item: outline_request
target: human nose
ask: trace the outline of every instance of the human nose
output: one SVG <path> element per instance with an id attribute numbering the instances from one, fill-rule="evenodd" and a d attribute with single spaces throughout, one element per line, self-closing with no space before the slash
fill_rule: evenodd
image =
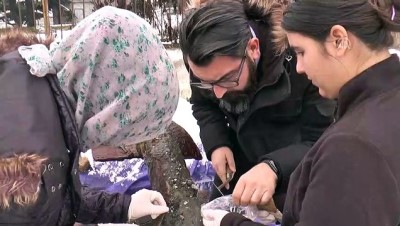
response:
<path id="1" fill-rule="evenodd" d="M 303 65 L 303 63 L 302 62 L 298 60 L 296 64 L 296 70 L 298 74 L 304 74 L 305 72 Z"/>
<path id="2" fill-rule="evenodd" d="M 223 97 L 223 96 L 227 91 L 227 89 L 223 87 L 217 86 L 219 85 L 214 85 L 213 88 L 214 93 L 217 98 L 219 99 Z"/>

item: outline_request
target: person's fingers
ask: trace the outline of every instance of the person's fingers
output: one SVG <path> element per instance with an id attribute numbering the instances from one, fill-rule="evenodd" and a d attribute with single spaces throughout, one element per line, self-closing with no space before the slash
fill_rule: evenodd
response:
<path id="1" fill-rule="evenodd" d="M 211 158 L 212 163 L 213 167 L 216 172 L 216 173 L 221 180 L 222 184 L 226 184 L 227 178 L 226 179 L 227 167 L 227 156 L 226 158 L 227 153 L 231 152 L 229 148 L 225 147 L 222 147 L 217 149 L 212 153 Z"/>
<path id="2" fill-rule="evenodd" d="M 232 193 L 232 200 L 235 205 L 240 205 L 240 201 L 243 193 L 245 189 L 245 184 L 241 177 L 235 187 Z"/>
<path id="3" fill-rule="evenodd" d="M 253 193 L 250 199 L 250 203 L 248 204 L 253 205 L 257 205 L 261 203 L 264 192 L 265 191 L 259 190 L 261 189 L 256 189 Z"/>
<path id="4" fill-rule="evenodd" d="M 226 175 L 226 164 L 224 160 L 223 163 L 224 164 L 217 163 L 219 164 L 215 164 L 214 168 L 218 176 L 221 180 L 221 181 L 223 184 L 226 183 L 227 180 Z"/>
<path id="5" fill-rule="evenodd" d="M 167 205 L 161 193 L 154 191 L 153 192 L 151 198 L 150 202 L 151 201 L 152 203 L 156 203 L 155 202 L 159 204 L 161 206 L 167 206 Z"/>
<path id="6" fill-rule="evenodd" d="M 231 174 L 235 172 L 236 172 L 236 168 L 234 158 L 232 152 L 231 152 L 226 155 L 227 166 L 226 170 L 227 174 L 229 173 Z M 228 191 L 230 187 L 229 183 L 226 183 L 225 187 Z M 228 177 L 227 180 L 229 180 Z M 229 175 L 232 176 L 234 175 Z"/>
<path id="7" fill-rule="evenodd" d="M 253 194 L 256 190 L 254 186 L 252 186 L 247 183 L 246 183 L 244 187 L 243 193 L 242 194 L 240 198 L 239 205 L 244 206 L 246 206 L 250 204 L 250 200 Z"/>
<path id="8" fill-rule="evenodd" d="M 151 209 L 151 214 L 150 214 L 153 219 L 157 218 L 160 214 L 167 213 L 169 210 L 169 208 L 165 206 L 161 206 L 153 205 Z"/>
<path id="9" fill-rule="evenodd" d="M 228 165 L 230 170 L 232 171 L 230 172 L 236 172 L 236 168 L 233 154 L 232 152 L 226 156 L 227 162 Z"/>
<path id="10" fill-rule="evenodd" d="M 268 190 L 266 190 L 263 195 L 261 199 L 261 202 L 258 204 L 263 205 L 267 205 L 272 199 L 272 191 Z"/>

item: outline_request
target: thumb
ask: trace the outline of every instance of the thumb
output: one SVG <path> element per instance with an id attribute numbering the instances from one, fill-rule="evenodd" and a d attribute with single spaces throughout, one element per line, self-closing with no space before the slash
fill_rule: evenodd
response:
<path id="1" fill-rule="evenodd" d="M 151 209 L 151 216 L 153 219 L 157 218 L 160 214 L 167 213 L 169 210 L 169 208 L 165 206 L 161 206 L 153 205 Z"/>
<path id="2" fill-rule="evenodd" d="M 152 203 L 154 203 L 154 202 L 161 206 L 167 206 L 166 202 L 163 197 L 162 194 L 156 191 L 152 191 L 151 199 L 150 197 Z"/>
<path id="3" fill-rule="evenodd" d="M 226 157 L 228 166 L 229 168 L 232 172 L 236 172 L 236 168 L 234 158 L 232 154 L 231 155 L 227 155 Z"/>

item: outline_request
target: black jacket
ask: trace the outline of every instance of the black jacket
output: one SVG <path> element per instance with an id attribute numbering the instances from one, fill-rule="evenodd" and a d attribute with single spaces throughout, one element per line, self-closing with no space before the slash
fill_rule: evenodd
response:
<path id="1" fill-rule="evenodd" d="M 200 127 L 200 135 L 209 160 L 213 150 L 223 146 L 228 146 L 235 152 L 240 151 L 244 153 L 248 161 L 254 164 L 269 159 L 274 161 L 279 171 L 277 192 L 286 192 L 289 177 L 302 158 L 333 120 L 334 102 L 323 98 L 319 95 L 318 90 L 305 76 L 296 73 L 296 59 L 290 50 L 277 57 L 272 47 L 270 29 L 268 24 L 259 21 L 250 23 L 260 42 L 261 57 L 257 69 L 259 85 L 249 110 L 238 117 L 223 110 L 219 107 L 219 100 L 213 95 L 212 91 L 201 90 L 193 86 L 191 101 L 194 116 L 197 120 Z M 191 75 L 191 80 L 196 82 L 196 78 Z M 235 157 L 236 162 L 242 160 Z"/>
<path id="2" fill-rule="evenodd" d="M 75 123 L 73 111 L 59 85 L 56 75 L 48 75 L 43 78 L 39 78 L 29 73 L 29 67 L 16 51 L 0 57 L 0 155 L 2 163 L 0 167 L 0 174 L 3 186 L 0 190 L 0 195 L 7 194 L 14 183 L 19 184 L 17 192 L 12 193 L 17 196 L 25 192 L 30 195 L 24 197 L 35 197 L 33 190 L 40 186 L 37 201 L 33 204 L 22 207 L 11 203 L 10 207 L 0 209 L 0 224 L 13 225 L 73 225 L 75 221 L 86 223 L 122 223 L 127 222 L 127 215 L 130 202 L 130 196 L 97 192 L 81 186 L 79 179 L 78 166 L 78 158 L 82 147 Z M 1 197 L 2 202 L 11 197 L 6 195 Z M 14 168 L 15 164 L 22 168 Z"/>
<path id="3" fill-rule="evenodd" d="M 335 226 L 339 225 L 346 226 L 396 226 L 400 225 L 400 154 L 399 150 L 400 144 L 399 136 L 400 124 L 398 120 L 400 113 L 400 62 L 397 56 L 393 55 L 388 59 L 375 65 L 350 81 L 341 89 L 338 100 L 337 122 L 329 128 L 315 145 L 306 155 L 291 177 L 283 217 L 282 226 Z M 251 226 L 260 225 L 236 214 L 228 214 L 222 219 L 221 226 Z"/>
<path id="4" fill-rule="evenodd" d="M 336 123 L 331 126 L 305 157 L 301 164 L 292 175 L 284 213 L 283 226 L 299 225 L 315 226 L 324 225 L 328 226 L 332 225 L 395 226 L 400 225 L 400 154 L 399 150 L 400 144 L 399 136 L 400 126 L 398 119 L 400 115 L 400 64 L 399 59 L 395 54 L 391 57 L 371 67 L 347 83 L 340 91 L 338 101 L 338 110 L 336 116 Z"/>

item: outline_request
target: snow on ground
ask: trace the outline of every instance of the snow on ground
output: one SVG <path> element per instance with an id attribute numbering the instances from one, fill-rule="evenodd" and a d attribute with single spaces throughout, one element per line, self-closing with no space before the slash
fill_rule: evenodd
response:
<path id="1" fill-rule="evenodd" d="M 177 48 L 175 49 L 167 49 L 168 54 L 169 56 L 172 60 L 174 64 L 175 69 L 176 69 L 179 82 L 180 90 L 180 96 L 185 99 L 189 99 L 191 95 L 190 84 L 190 80 L 188 72 L 184 64 L 181 50 Z"/>

